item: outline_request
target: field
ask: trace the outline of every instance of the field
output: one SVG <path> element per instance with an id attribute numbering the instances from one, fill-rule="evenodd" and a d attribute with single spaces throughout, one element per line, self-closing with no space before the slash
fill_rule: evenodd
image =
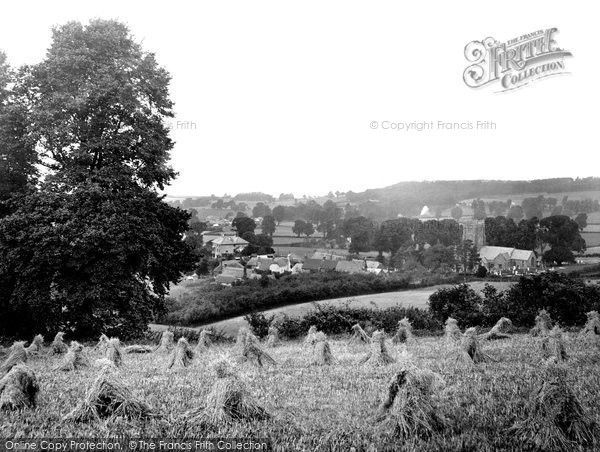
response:
<path id="1" fill-rule="evenodd" d="M 345 337 L 330 341 L 336 362 L 330 366 L 311 366 L 312 349 L 295 341 L 269 350 L 277 365 L 258 368 L 246 363 L 233 369 L 246 386 L 252 398 L 272 416 L 271 420 L 260 421 L 221 423 L 207 427 L 186 420 L 186 411 L 203 406 L 215 379 L 209 363 L 230 353 L 231 346 L 216 346 L 194 358 L 191 367 L 167 370 L 168 357 L 164 355 L 125 355 L 124 366 L 115 372 L 115 378 L 124 384 L 132 396 L 138 397 L 155 409 L 158 417 L 145 421 L 113 418 L 77 423 L 62 420 L 79 402 L 99 371 L 94 367 L 70 372 L 51 371 L 60 358 L 45 357 L 29 360 L 40 386 L 37 408 L 2 414 L 0 437 L 107 437 L 117 435 L 178 438 L 204 436 L 270 438 L 275 450 L 365 450 L 405 450 L 409 451 L 446 450 L 535 450 L 508 430 L 517 422 L 525 419 L 529 411 L 528 405 L 542 376 L 540 364 L 542 357 L 539 339 L 515 335 L 510 340 L 487 342 L 483 350 L 497 361 L 481 364 L 466 364 L 456 360 L 457 353 L 440 338 L 418 338 L 407 346 L 388 343 L 391 355 L 400 362 L 375 368 L 357 363 L 367 352 L 367 345 L 349 345 Z M 390 378 L 401 368 L 410 364 L 439 373 L 445 383 L 432 396 L 438 414 L 446 419 L 445 429 L 428 440 L 413 437 L 403 440 L 393 437 L 391 426 L 375 421 L 377 407 L 385 396 Z M 587 412 L 600 424 L 600 372 L 600 347 L 587 345 L 574 334 L 568 334 L 566 340 L 569 384 Z M 585 450 L 599 450 L 597 443 Z M 93 361 L 100 355 L 88 352 Z"/>
<path id="2" fill-rule="evenodd" d="M 586 246 L 589 247 L 595 247 L 600 246 L 600 232 L 585 232 L 585 231 L 581 233 L 582 238 L 586 241 Z"/>
<path id="3" fill-rule="evenodd" d="M 263 312 L 268 316 L 281 312 L 289 316 L 301 316 L 314 308 L 315 304 L 324 305 L 335 304 L 339 305 L 346 304 L 350 307 L 374 307 L 382 309 L 394 306 L 413 307 L 427 309 L 427 303 L 430 295 L 440 288 L 449 287 L 451 285 L 437 285 L 424 288 L 350 297 L 346 297 L 291 305 L 273 309 Z M 202 327 L 213 327 L 230 336 L 235 336 L 240 328 L 249 326 L 242 316 L 204 325 Z M 513 283 L 508 282 L 495 282 L 486 283 L 496 287 L 499 291 L 508 289 Z M 170 295 L 175 297 L 185 291 L 185 281 L 173 289 Z M 471 287 L 478 292 L 484 288 L 486 282 L 471 282 Z M 153 330 L 163 330 L 167 326 L 157 325 L 151 325 Z"/>

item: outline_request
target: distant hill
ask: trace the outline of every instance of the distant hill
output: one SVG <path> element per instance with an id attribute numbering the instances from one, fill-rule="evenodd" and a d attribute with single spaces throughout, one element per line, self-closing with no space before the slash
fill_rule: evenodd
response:
<path id="1" fill-rule="evenodd" d="M 452 206 L 462 200 L 478 198 L 493 197 L 502 195 L 508 198 L 531 194 L 567 194 L 573 192 L 581 192 L 600 191 L 600 178 L 596 177 L 588 178 L 566 178 L 544 179 L 525 181 L 488 180 L 442 181 L 401 182 L 384 188 L 370 189 L 360 193 L 346 193 L 347 200 L 354 203 L 373 201 L 377 202 L 388 217 L 392 217 L 398 214 L 409 215 L 418 215 L 424 205 L 431 207 L 445 207 Z"/>

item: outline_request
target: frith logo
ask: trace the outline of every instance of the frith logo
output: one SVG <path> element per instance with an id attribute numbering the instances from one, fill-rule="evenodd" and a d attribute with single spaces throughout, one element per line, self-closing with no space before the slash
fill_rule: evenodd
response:
<path id="1" fill-rule="evenodd" d="M 500 92 L 512 90 L 526 85 L 536 80 L 551 76 L 567 73 L 564 58 L 572 56 L 570 52 L 559 48 L 555 41 L 555 36 L 558 32 L 557 27 L 533 32 L 502 43 L 490 37 L 480 41 L 473 41 L 466 45 L 464 50 L 465 56 L 470 64 L 463 73 L 464 82 L 471 88 L 476 88 L 499 82 L 501 87 Z"/>

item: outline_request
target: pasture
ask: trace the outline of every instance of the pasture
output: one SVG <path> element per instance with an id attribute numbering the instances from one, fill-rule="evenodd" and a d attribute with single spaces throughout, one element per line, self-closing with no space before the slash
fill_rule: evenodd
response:
<path id="1" fill-rule="evenodd" d="M 169 354 L 124 355 L 123 365 L 112 373 L 131 395 L 148 404 L 154 414 L 146 420 L 110 416 L 85 422 L 76 422 L 63 419 L 82 399 L 99 372 L 98 368 L 90 367 L 68 372 L 51 370 L 61 358 L 43 355 L 29 360 L 28 364 L 36 375 L 40 389 L 36 408 L 1 413 L 0 437 L 108 437 L 118 435 L 154 437 L 240 437 L 269 438 L 276 450 L 387 450 L 425 451 L 451 450 L 536 450 L 528 441 L 512 433 L 511 427 L 531 415 L 530 403 L 541 380 L 542 339 L 516 334 L 509 339 L 483 343 L 483 352 L 493 358 L 493 362 L 477 364 L 457 360 L 459 350 L 441 338 L 416 338 L 406 345 L 387 342 L 388 351 L 396 363 L 378 366 L 360 365 L 358 361 L 368 353 L 369 345 L 350 343 L 346 337 L 330 340 L 334 363 L 330 365 L 311 365 L 314 349 L 299 342 L 286 342 L 274 348 L 263 348 L 275 359 L 275 364 L 260 368 L 248 363 L 235 365 L 234 372 L 247 389 L 247 395 L 271 416 L 268 420 L 244 421 L 231 420 L 208 426 L 202 423 L 191 422 L 188 413 L 206 405 L 207 396 L 216 379 L 209 363 L 232 354 L 233 345 L 212 346 L 194 357 L 190 367 L 167 369 Z M 413 366 L 439 373 L 443 381 L 431 398 L 437 414 L 446 420 L 443 429 L 429 437 L 412 436 L 404 439 L 397 438 L 388 424 L 376 420 L 378 406 L 386 398 L 390 379 L 400 369 Z M 596 423 L 600 423 L 600 372 L 600 347 L 570 332 L 565 338 L 569 387 Z M 84 351 L 92 362 L 101 355 L 87 347 Z M 580 450 L 597 450 L 600 445 L 596 437 L 596 444 Z"/>

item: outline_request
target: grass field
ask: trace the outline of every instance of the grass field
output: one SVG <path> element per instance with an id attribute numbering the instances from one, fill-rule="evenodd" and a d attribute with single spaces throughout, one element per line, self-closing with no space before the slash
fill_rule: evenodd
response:
<path id="1" fill-rule="evenodd" d="M 278 313 L 284 313 L 289 316 L 300 316 L 314 309 L 315 304 L 324 305 L 338 305 L 347 304 L 351 307 L 374 307 L 382 309 L 394 306 L 411 307 L 426 309 L 429 297 L 432 293 L 441 288 L 450 287 L 450 285 L 438 285 L 430 287 L 393 292 L 341 298 L 291 305 L 264 311 L 269 316 Z M 230 336 L 235 336 L 240 328 L 249 326 L 243 316 L 233 318 L 208 324 L 202 327 L 213 327 Z M 487 282 L 501 291 L 508 289 L 512 283 L 508 282 Z M 474 290 L 481 291 L 486 283 L 477 281 L 469 284 Z M 175 292 L 171 290 L 171 296 L 176 296 L 182 293 L 186 288 L 178 287 Z M 168 327 L 160 325 L 152 325 L 152 329 L 160 331 Z"/>
<path id="2" fill-rule="evenodd" d="M 516 422 L 524 420 L 529 412 L 528 403 L 534 396 L 536 386 L 542 377 L 540 365 L 542 354 L 539 340 L 523 336 L 515 336 L 509 340 L 486 343 L 483 350 L 497 361 L 481 364 L 464 364 L 456 360 L 457 352 L 439 338 L 419 338 L 408 346 L 388 344 L 392 356 L 401 362 L 379 367 L 369 367 L 357 363 L 368 351 L 365 345 L 349 345 L 345 339 L 331 341 L 335 364 L 321 367 L 310 365 L 312 350 L 295 341 L 268 350 L 277 364 L 259 369 L 245 363 L 234 370 L 256 402 L 272 416 L 271 420 L 223 423 L 206 427 L 186 421 L 185 412 L 203 406 L 215 379 L 208 364 L 232 351 L 231 346 L 217 346 L 196 357 L 189 368 L 166 370 L 168 357 L 157 355 L 126 355 L 123 366 L 114 376 L 128 388 L 129 394 L 141 399 L 154 408 L 158 416 L 147 421 L 112 418 L 76 423 L 61 420 L 80 401 L 98 373 L 97 367 L 68 372 L 51 371 L 60 358 L 44 357 L 30 360 L 29 364 L 37 376 L 40 388 L 37 408 L 1 414 L 0 437 L 108 437 L 117 435 L 178 438 L 203 436 L 270 438 L 275 450 L 339 451 L 358 450 L 452 451 L 519 450 L 537 450 L 509 430 Z M 390 378 L 408 362 L 440 374 L 444 381 L 443 388 L 432 394 L 437 413 L 446 419 L 445 428 L 430 439 L 409 438 L 405 441 L 394 437 L 389 426 L 375 420 L 376 409 L 385 396 Z M 587 345 L 573 333 L 566 336 L 569 384 L 585 410 L 600 424 L 600 372 L 600 347 Z M 600 444 L 596 443 L 584 450 L 599 450 Z M 100 355 L 88 351 L 92 361 Z"/>

